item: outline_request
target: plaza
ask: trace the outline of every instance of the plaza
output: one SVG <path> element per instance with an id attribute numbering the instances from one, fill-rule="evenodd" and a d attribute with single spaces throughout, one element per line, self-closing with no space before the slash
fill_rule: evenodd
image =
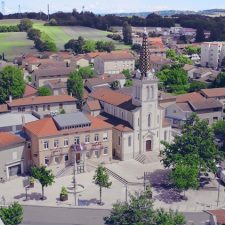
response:
<path id="1" fill-rule="evenodd" d="M 159 161 L 154 163 L 146 164 L 141 164 L 134 160 L 130 160 L 122 162 L 118 162 L 106 165 L 109 173 L 113 175 L 109 177 L 112 183 L 111 189 L 103 189 L 102 198 L 104 203 L 103 207 L 98 205 L 99 195 L 99 188 L 93 182 L 93 178 L 95 169 L 90 167 L 88 172 L 76 175 L 77 184 L 81 185 L 85 188 L 76 194 L 76 205 L 75 202 L 75 197 L 73 193 L 69 193 L 68 201 L 62 202 L 59 199 L 59 194 L 62 186 L 69 187 L 71 186 L 73 179 L 73 175 L 67 175 L 55 179 L 55 182 L 52 186 L 45 188 L 45 192 L 46 200 L 40 200 L 41 194 L 41 185 L 37 182 L 35 182 L 34 188 L 30 188 L 27 193 L 27 201 L 26 198 L 24 183 L 25 177 L 20 177 L 0 185 L 0 196 L 1 204 L 9 204 L 12 202 L 17 201 L 24 205 L 43 206 L 75 208 L 73 207 L 100 209 L 111 209 L 114 203 L 118 201 L 125 201 L 129 199 L 129 194 L 133 194 L 144 190 L 143 180 L 144 172 L 150 173 L 149 182 L 153 190 L 154 208 L 160 208 L 177 210 L 181 212 L 199 212 L 203 210 L 209 210 L 225 206 L 225 199 L 224 186 L 220 185 L 219 197 L 219 201 L 217 206 L 218 197 L 218 185 L 216 181 L 212 180 L 212 186 L 203 189 L 186 191 L 187 201 L 182 200 L 179 192 L 172 186 L 168 180 L 168 170 L 165 170 Z M 2 195 L 3 197 L 4 203 L 2 200 Z"/>

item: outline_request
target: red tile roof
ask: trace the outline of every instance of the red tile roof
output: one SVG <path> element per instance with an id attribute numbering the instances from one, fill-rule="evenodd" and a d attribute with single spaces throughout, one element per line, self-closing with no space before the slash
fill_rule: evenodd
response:
<path id="1" fill-rule="evenodd" d="M 191 92 L 193 93 L 189 93 L 176 96 L 176 102 L 181 103 L 181 102 L 185 102 L 193 100 L 197 101 L 198 100 L 204 99 L 204 98 L 200 93 L 196 92 Z"/>
<path id="2" fill-rule="evenodd" d="M 215 225 L 221 225 L 225 224 L 225 209 L 221 209 L 217 210 L 212 210 L 208 211 L 208 212 L 216 217 L 217 224 Z"/>
<path id="3" fill-rule="evenodd" d="M 103 101 L 113 105 L 119 106 L 120 105 L 131 100 L 132 98 L 131 96 L 121 93 L 114 91 L 110 89 L 104 88 L 100 88 L 91 93 L 91 95 L 92 97 Z"/>
<path id="4" fill-rule="evenodd" d="M 40 138 L 55 136 L 63 135 L 68 134 L 79 133 L 98 130 L 111 129 L 112 127 L 112 125 L 96 117 L 91 116 L 91 115 L 88 114 L 86 115 L 91 122 L 91 127 L 75 128 L 63 130 L 58 130 L 56 125 L 52 118 L 46 118 L 36 121 L 28 123 L 24 126 L 25 130 Z"/>
<path id="5" fill-rule="evenodd" d="M 34 96 L 38 95 L 37 94 L 37 89 L 36 89 L 33 87 L 27 84 L 26 83 L 25 91 L 23 96 L 24 98 Z"/>
<path id="6" fill-rule="evenodd" d="M 124 60 L 135 60 L 135 58 L 133 54 L 131 52 L 127 51 L 114 51 L 110 52 L 105 52 L 98 56 L 100 57 L 105 61 L 109 61 L 113 60 L 117 61 Z"/>
<path id="7" fill-rule="evenodd" d="M 216 97 L 224 97 L 225 95 L 225 88 L 213 88 L 211 89 L 202 89 L 201 91 L 205 96 L 209 98 Z"/>
<path id="8" fill-rule="evenodd" d="M 0 107 L 0 113 L 8 112 L 9 111 L 8 106 L 7 104 L 1 104 Z"/>
<path id="9" fill-rule="evenodd" d="M 89 100 L 88 102 L 87 100 L 87 105 L 91 111 L 100 110 L 101 110 L 101 106 L 98 100 Z"/>
<path id="10" fill-rule="evenodd" d="M 12 100 L 12 102 L 8 101 L 7 103 L 9 107 L 23 106 L 28 105 L 33 105 L 46 104 L 53 103 L 70 102 L 74 102 L 77 100 L 73 97 L 68 95 L 59 95 L 57 96 L 39 96 L 33 97 L 23 98 Z"/>
<path id="11" fill-rule="evenodd" d="M 0 149 L 8 146 L 19 144 L 24 142 L 26 141 L 22 138 L 16 135 L 6 132 L 0 132 Z"/>

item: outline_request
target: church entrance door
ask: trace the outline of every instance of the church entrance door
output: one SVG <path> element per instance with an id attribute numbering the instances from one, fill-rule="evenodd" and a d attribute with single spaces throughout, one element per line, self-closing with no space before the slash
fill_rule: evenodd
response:
<path id="1" fill-rule="evenodd" d="M 146 149 L 147 153 L 148 151 L 152 151 L 152 145 L 151 140 L 147 140 L 146 143 Z"/>

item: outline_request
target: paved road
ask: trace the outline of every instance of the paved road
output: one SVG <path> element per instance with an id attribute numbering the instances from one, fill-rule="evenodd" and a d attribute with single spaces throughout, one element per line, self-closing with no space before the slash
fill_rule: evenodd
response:
<path id="1" fill-rule="evenodd" d="M 22 225 L 104 225 L 103 218 L 109 214 L 109 210 L 93 209 L 85 209 L 63 208 L 46 207 L 32 206 L 24 206 L 24 220 Z M 186 217 L 187 223 L 189 225 L 206 225 L 209 218 L 208 214 L 201 212 L 203 213 L 184 213 Z"/>

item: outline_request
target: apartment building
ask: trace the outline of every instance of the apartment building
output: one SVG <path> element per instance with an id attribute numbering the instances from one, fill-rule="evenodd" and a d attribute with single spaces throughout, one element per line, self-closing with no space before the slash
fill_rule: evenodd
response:
<path id="1" fill-rule="evenodd" d="M 222 65 L 221 64 L 222 61 L 225 57 L 225 42 L 203 42 L 201 46 L 201 66 L 215 68 L 217 68 Z"/>
<path id="2" fill-rule="evenodd" d="M 51 168 L 55 172 L 64 167 L 72 164 L 76 158 L 77 164 L 83 163 L 85 170 L 86 160 L 90 160 L 98 162 L 98 163 L 111 161 L 112 157 L 112 126 L 109 124 L 99 119 L 88 114 L 88 115 L 81 112 L 77 112 L 75 113 L 59 115 L 51 118 L 46 118 L 33 122 L 25 124 L 24 130 L 29 137 L 31 145 L 31 157 L 33 165 L 39 166 L 41 165 L 45 165 Z"/>
<path id="3" fill-rule="evenodd" d="M 109 53 L 108 52 L 100 54 L 100 55 L 94 58 L 94 70 L 98 75 L 107 74 L 118 74 L 122 72 L 123 70 L 127 69 L 131 71 L 131 72 L 134 71 L 135 67 L 135 57 L 130 52 L 126 51 L 113 51 Z"/>

